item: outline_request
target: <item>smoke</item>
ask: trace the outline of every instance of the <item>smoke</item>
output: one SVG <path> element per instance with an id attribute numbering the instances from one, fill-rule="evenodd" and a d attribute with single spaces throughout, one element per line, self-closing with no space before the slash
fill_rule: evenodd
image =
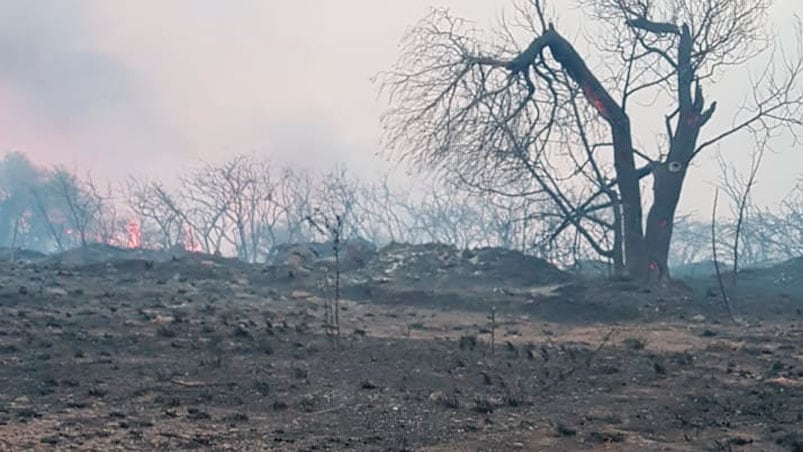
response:
<path id="1" fill-rule="evenodd" d="M 395 63 L 400 37 L 433 6 L 449 7 L 477 23 L 478 28 L 491 28 L 502 10 L 511 12 L 509 0 L 473 2 L 462 0 L 351 0 L 347 2 L 274 0 L 258 1 L 172 0 L 168 2 L 137 0 L 24 0 L 0 2 L 0 153 L 19 149 L 40 165 L 62 164 L 79 173 L 89 171 L 102 182 L 131 174 L 151 173 L 170 181 L 179 168 L 195 165 L 194 159 L 224 161 L 234 154 L 253 152 L 291 166 L 329 167 L 343 161 L 361 175 L 372 175 L 387 166 L 373 155 L 380 151 L 378 117 L 386 107 L 369 78 Z M 774 174 L 763 178 L 755 193 L 757 201 L 775 201 L 792 187 L 799 172 L 801 154 L 791 151 L 786 139 L 764 163 Z M 708 131 L 713 134 L 730 124 L 745 86 L 729 80 L 707 90 L 708 98 L 722 100 Z M 683 199 L 683 210 L 709 211 L 711 176 L 716 174 L 716 162 L 703 155 L 686 192 L 697 195 Z M 779 0 L 771 18 L 782 40 L 794 46 L 789 16 L 803 11 L 798 0 Z M 663 136 L 663 117 L 655 107 L 644 107 L 633 121 L 652 121 L 646 134 L 635 138 L 645 148 L 666 144 L 653 138 L 654 133 Z M 579 35 L 577 12 L 557 1 L 561 29 L 571 36 Z M 731 142 L 728 156 L 741 166 L 748 159 L 751 143 Z M 583 54 L 594 55 L 593 50 L 581 47 Z"/>
<path id="2" fill-rule="evenodd" d="M 0 2 L 0 125 L 4 131 L 0 139 L 0 151 L 20 150 L 37 160 L 104 172 L 111 168 L 121 168 L 120 161 L 130 154 L 134 156 L 127 168 L 159 163 L 157 157 L 164 152 L 164 144 L 170 141 L 169 133 L 160 123 L 157 113 L 150 103 L 152 97 L 148 86 L 123 62 L 99 49 L 98 43 L 101 38 L 94 33 L 88 3 L 41 0 L 33 2 Z"/>

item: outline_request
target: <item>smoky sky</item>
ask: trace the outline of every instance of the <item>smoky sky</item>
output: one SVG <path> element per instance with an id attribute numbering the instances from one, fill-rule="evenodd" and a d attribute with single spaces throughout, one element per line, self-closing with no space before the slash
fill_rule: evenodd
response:
<path id="1" fill-rule="evenodd" d="M 0 0 L 0 151 L 21 150 L 40 163 L 59 164 L 114 180 L 131 173 L 151 173 L 167 179 L 196 160 L 221 161 L 236 153 L 256 153 L 284 164 L 324 167 L 341 161 L 367 177 L 386 166 L 379 157 L 379 117 L 385 106 L 370 78 L 393 64 L 400 51 L 398 44 L 405 31 L 434 7 L 446 7 L 488 29 L 505 10 L 511 11 L 509 0 L 113 0 Z M 759 202 L 776 200 L 792 187 L 803 163 L 802 153 L 783 139 L 766 161 L 756 191 Z M 694 169 L 689 188 L 696 196 L 683 196 L 683 210 L 705 209 L 699 193 L 711 191 L 710 183 L 716 179 L 716 164 L 707 156 Z M 780 36 L 790 38 L 793 13 L 803 13 L 799 0 L 778 0 L 770 18 Z M 722 98 L 716 124 L 727 126 L 738 106 L 732 93 L 743 93 L 743 87 L 725 81 L 709 94 Z M 558 23 L 570 38 L 590 30 L 577 26 L 578 13 L 561 0 L 553 2 L 561 14 Z M 749 145 L 738 141 L 728 144 L 729 159 L 741 165 L 749 160 Z M 647 147 L 655 143 L 650 135 L 664 132 L 658 124 L 636 140 Z M 579 45 L 581 52 L 591 52 L 587 46 Z M 642 112 L 651 115 L 649 105 Z"/>
<path id="2" fill-rule="evenodd" d="M 0 15 L 3 21 L 0 30 L 0 58 L 3 78 L 22 99 L 31 112 L 59 129 L 68 129 L 73 121 L 80 121 L 91 115 L 94 109 L 112 107 L 139 97 L 142 93 L 131 73 L 115 60 L 92 50 L 87 38 L 82 10 L 66 2 L 49 1 L 30 4 L 23 2 L 5 2 L 0 5 Z"/>
<path id="3" fill-rule="evenodd" d="M 160 119 L 148 103 L 151 92 L 143 80 L 120 59 L 98 49 L 97 44 L 101 38 L 93 32 L 88 3 L 51 0 L 38 0 L 29 2 L 0 1 L 0 101 L 3 105 L 0 115 L 3 125 L 2 150 L 21 150 L 42 163 L 54 162 L 84 170 L 108 171 L 117 175 L 127 155 L 135 155 L 138 160 L 155 162 L 170 140 L 168 131 L 160 124 Z"/>

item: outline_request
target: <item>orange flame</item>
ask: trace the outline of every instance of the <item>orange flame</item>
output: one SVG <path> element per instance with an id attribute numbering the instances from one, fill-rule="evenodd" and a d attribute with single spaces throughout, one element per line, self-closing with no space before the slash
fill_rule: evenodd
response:
<path id="1" fill-rule="evenodd" d="M 126 246 L 131 249 L 141 248 L 142 243 L 142 238 L 141 223 L 136 219 L 131 219 L 127 224 L 127 241 Z"/>
<path id="2" fill-rule="evenodd" d="M 581 86 L 583 92 L 586 97 L 598 112 L 603 118 L 608 119 L 608 113 L 602 100 L 592 88 L 589 83 L 586 83 Z"/>
<path id="3" fill-rule="evenodd" d="M 203 248 L 200 242 L 196 241 L 192 228 L 188 225 L 184 225 L 182 229 L 183 234 L 183 238 L 182 242 L 186 251 L 194 252 L 198 253 L 203 252 Z"/>

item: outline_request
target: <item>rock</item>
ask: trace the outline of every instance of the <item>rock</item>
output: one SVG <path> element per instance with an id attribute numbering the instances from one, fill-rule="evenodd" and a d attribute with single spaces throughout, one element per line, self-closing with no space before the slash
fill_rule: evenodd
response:
<path id="1" fill-rule="evenodd" d="M 168 325 L 174 322 L 175 318 L 171 316 L 159 315 L 158 315 L 152 319 L 151 322 L 155 324 L 160 326 L 164 325 Z"/>
<path id="2" fill-rule="evenodd" d="M 296 267 L 303 266 L 307 266 L 313 263 L 316 259 L 318 255 L 317 251 L 309 244 L 283 244 L 274 247 L 272 251 L 273 256 L 270 260 L 272 265 L 287 265 Z"/>
<path id="3" fill-rule="evenodd" d="M 55 287 L 51 287 L 53 288 L 48 288 L 44 291 L 49 295 L 58 296 L 60 297 L 69 295 L 66 289 Z"/>
<path id="4" fill-rule="evenodd" d="M 291 293 L 291 298 L 297 300 L 307 300 L 313 298 L 313 294 L 310 293 L 305 291 L 296 290 Z"/>
<path id="5" fill-rule="evenodd" d="M 469 250 L 460 250 L 450 245 L 438 244 L 412 244 L 391 243 L 377 252 L 365 267 L 358 271 L 356 277 L 381 284 L 401 284 L 408 290 L 425 290 L 434 285 L 440 288 L 456 288 L 463 289 L 474 286 L 486 287 L 491 285 L 509 288 L 528 287 L 561 283 L 569 280 L 571 276 L 540 258 L 507 249 L 487 247 Z"/>
<path id="6" fill-rule="evenodd" d="M 321 242 L 311 242 L 292 244 L 284 244 L 274 247 L 273 256 L 270 260 L 271 265 L 287 265 L 295 267 L 308 267 L 316 263 L 323 262 L 333 264 L 335 260 L 334 245 L 333 241 Z M 372 242 L 359 238 L 344 241 L 340 246 L 339 255 L 341 270 L 348 270 L 364 267 L 376 254 L 377 248 Z"/>

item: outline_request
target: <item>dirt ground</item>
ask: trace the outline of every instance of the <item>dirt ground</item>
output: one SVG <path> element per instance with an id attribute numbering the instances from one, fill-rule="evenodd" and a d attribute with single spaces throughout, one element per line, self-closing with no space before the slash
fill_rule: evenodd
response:
<path id="1" fill-rule="evenodd" d="M 374 288 L 364 279 L 345 288 L 339 340 L 324 334 L 325 294 L 314 274 L 303 277 L 286 268 L 265 268 L 209 258 L 184 258 L 161 262 L 139 260 L 77 266 L 48 263 L 0 264 L 0 451 L 91 450 L 489 451 L 526 450 L 803 451 L 803 318 L 799 293 L 734 294 L 737 321 L 729 321 L 708 283 L 648 291 L 624 282 L 542 281 L 542 285 L 460 290 L 459 284 L 428 288 L 419 285 L 409 291 Z"/>

